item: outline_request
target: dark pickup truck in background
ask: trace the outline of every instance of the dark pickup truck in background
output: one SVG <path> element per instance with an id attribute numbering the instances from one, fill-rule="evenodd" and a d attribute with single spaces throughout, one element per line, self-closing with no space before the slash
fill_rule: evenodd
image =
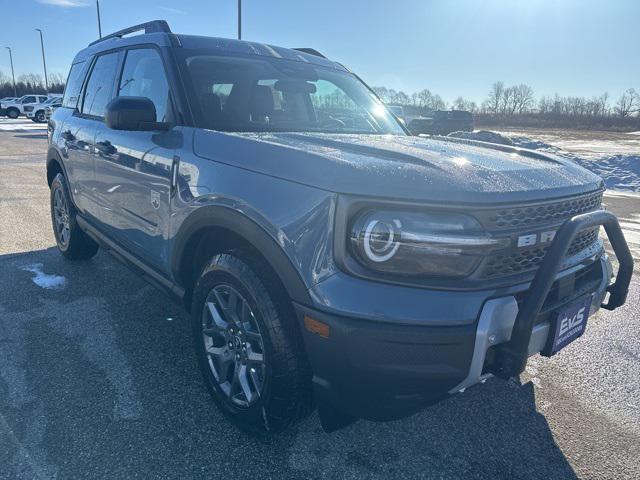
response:
<path id="1" fill-rule="evenodd" d="M 421 134 L 444 135 L 458 131 L 474 131 L 474 122 L 472 112 L 458 110 L 444 111 L 440 110 L 432 112 L 434 113 L 427 117 L 415 118 L 408 123 L 408 127 L 412 134 L 416 135 Z"/>

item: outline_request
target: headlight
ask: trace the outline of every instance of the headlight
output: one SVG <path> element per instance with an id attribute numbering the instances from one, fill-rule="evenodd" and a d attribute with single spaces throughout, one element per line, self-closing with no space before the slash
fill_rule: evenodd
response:
<path id="1" fill-rule="evenodd" d="M 352 255 L 366 268 L 381 273 L 405 276 L 438 276 L 461 277 L 466 276 L 473 272 L 484 255 L 508 245 L 509 239 L 494 238 L 484 233 L 479 223 L 473 218 L 462 214 L 389 211 L 365 211 L 359 215 L 352 224 L 350 243 Z"/>

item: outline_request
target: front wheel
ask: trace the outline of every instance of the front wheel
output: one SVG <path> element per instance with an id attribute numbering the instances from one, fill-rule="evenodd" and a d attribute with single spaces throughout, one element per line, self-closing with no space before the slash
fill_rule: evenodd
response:
<path id="1" fill-rule="evenodd" d="M 260 261 L 238 251 L 215 256 L 204 270 L 195 287 L 192 309 L 192 327 L 195 350 L 206 384 L 217 405 L 227 417 L 243 430 L 262 435 L 282 430 L 311 412 L 313 404 L 312 398 L 311 376 L 292 308 L 287 298 L 274 287 L 275 279 Z"/>
<path id="2" fill-rule="evenodd" d="M 18 118 L 20 113 L 18 109 L 14 108 L 9 108 L 6 113 L 7 116 L 12 119 L 16 119 Z"/>
<path id="3" fill-rule="evenodd" d="M 50 194 L 52 224 L 57 245 L 61 253 L 67 258 L 73 260 L 85 260 L 93 257 L 97 252 L 98 248 L 98 244 L 85 233 L 81 230 L 76 221 L 77 212 L 71 201 L 68 188 L 65 177 L 60 173 L 52 180 Z"/>

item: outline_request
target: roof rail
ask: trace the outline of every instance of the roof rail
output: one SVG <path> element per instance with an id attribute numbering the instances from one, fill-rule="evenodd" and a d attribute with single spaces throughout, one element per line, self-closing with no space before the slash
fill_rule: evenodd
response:
<path id="1" fill-rule="evenodd" d="M 90 43 L 89 46 L 114 38 L 121 38 L 128 34 L 144 30 L 145 34 L 162 32 L 167 33 L 171 33 L 171 30 L 168 24 L 165 20 L 155 20 L 152 21 L 129 27 L 125 29 L 115 32 Z"/>
<path id="2" fill-rule="evenodd" d="M 293 48 L 293 50 L 299 51 L 305 53 L 323 58 L 327 58 L 322 54 L 318 51 L 312 48 Z"/>

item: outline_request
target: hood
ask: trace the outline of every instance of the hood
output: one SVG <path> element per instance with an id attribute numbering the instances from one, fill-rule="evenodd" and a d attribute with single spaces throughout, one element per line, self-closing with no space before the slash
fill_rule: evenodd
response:
<path id="1" fill-rule="evenodd" d="M 545 199 L 588 192 L 604 187 L 602 180 L 587 170 L 570 161 L 534 151 L 475 141 L 437 137 L 370 135 L 276 133 L 223 133 L 206 130 L 195 130 L 194 149 L 196 155 L 273 176 L 338 193 L 407 200 L 465 203 L 497 203 Z"/>

